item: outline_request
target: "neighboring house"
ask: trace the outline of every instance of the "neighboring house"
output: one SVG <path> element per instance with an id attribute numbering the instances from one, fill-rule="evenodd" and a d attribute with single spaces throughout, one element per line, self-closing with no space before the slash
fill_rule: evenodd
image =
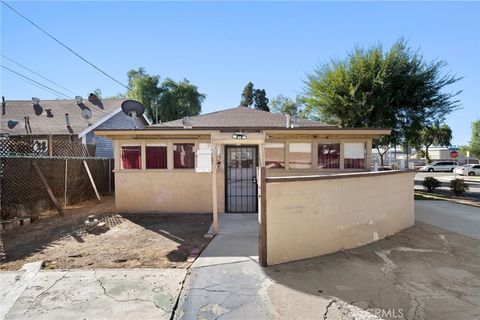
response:
<path id="1" fill-rule="evenodd" d="M 370 171 L 372 164 L 372 139 L 390 134 L 390 129 L 374 128 L 340 128 L 304 119 L 290 119 L 283 115 L 260 111 L 244 107 L 229 109 L 147 127 L 143 130 L 96 128 L 95 135 L 114 140 L 116 210 L 123 212 L 212 212 L 215 197 L 218 212 L 258 212 L 257 202 L 257 168 L 265 165 L 267 177 L 326 175 L 337 173 Z M 216 166 L 215 175 L 211 175 L 212 159 Z"/>
<path id="2" fill-rule="evenodd" d="M 121 105 L 124 100 L 116 99 L 101 100 L 95 97 L 89 99 L 84 99 L 80 101 L 70 100 L 42 100 L 37 102 L 33 100 L 7 100 L 2 105 L 2 112 L 0 124 L 0 136 L 5 138 L 12 139 L 28 140 L 33 142 L 36 148 L 44 148 L 46 154 L 51 153 L 53 141 L 61 140 L 86 144 L 96 144 L 96 157 L 113 157 L 112 144 L 110 140 L 103 138 L 94 139 L 92 130 L 96 128 L 125 129 L 133 129 L 133 119 L 121 112 Z M 144 117 L 136 119 L 137 128 L 144 128 L 148 121 Z M 82 111 L 87 109 L 91 111 L 91 118 L 87 120 L 82 117 Z"/>

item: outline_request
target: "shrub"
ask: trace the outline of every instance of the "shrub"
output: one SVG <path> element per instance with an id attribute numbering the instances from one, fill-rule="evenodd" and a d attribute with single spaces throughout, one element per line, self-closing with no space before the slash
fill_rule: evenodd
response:
<path id="1" fill-rule="evenodd" d="M 469 191 L 469 187 L 467 183 L 462 179 L 457 179 L 459 178 L 450 181 L 450 188 L 453 193 L 458 196 L 461 195 L 463 195 L 465 192 Z"/>
<path id="2" fill-rule="evenodd" d="M 439 187 L 440 185 L 440 181 L 433 177 L 429 176 L 426 176 L 428 177 L 425 177 L 423 182 L 423 186 L 426 190 L 430 192 Z"/>

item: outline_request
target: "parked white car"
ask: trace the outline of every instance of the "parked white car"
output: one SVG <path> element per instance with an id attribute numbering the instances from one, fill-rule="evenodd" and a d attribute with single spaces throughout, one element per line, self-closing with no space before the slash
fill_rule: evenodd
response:
<path id="1" fill-rule="evenodd" d="M 470 165 L 466 165 L 460 166 L 455 168 L 454 172 L 457 174 L 461 175 L 476 176 L 480 176 L 480 164 L 468 164 Z"/>
<path id="2" fill-rule="evenodd" d="M 432 163 L 420 168 L 420 171 L 437 172 L 442 172 L 440 171 L 447 172 L 453 172 L 453 171 L 459 164 L 455 161 L 434 161 L 436 162 L 432 162 Z"/>

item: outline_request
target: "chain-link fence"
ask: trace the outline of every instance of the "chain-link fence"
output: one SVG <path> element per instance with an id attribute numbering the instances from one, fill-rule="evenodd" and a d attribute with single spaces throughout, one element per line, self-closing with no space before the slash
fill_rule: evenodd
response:
<path id="1" fill-rule="evenodd" d="M 45 156 L 68 157 L 95 157 L 95 145 L 88 145 L 76 142 L 72 142 L 55 138 L 49 139 L 51 140 L 37 138 L 30 136 L 20 136 L 16 137 L 0 138 L 0 156 L 22 156 L 26 155 L 31 156 L 36 156 L 41 155 Z"/>
<path id="2" fill-rule="evenodd" d="M 113 191 L 113 160 L 100 158 L 48 157 L 37 156 L 33 157 L 26 156 L 18 157 L 1 156 L 0 161 L 0 208 L 2 220 L 18 217 L 34 217 L 46 209 L 55 208 L 46 188 L 34 166 L 36 164 L 58 202 L 63 206 L 90 199 L 95 198 L 95 192 L 86 170 L 85 163 L 87 164 L 99 194 L 107 194 Z"/>

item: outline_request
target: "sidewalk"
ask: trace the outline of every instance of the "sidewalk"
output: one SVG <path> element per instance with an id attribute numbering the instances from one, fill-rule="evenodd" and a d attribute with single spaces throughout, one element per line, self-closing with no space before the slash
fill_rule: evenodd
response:
<path id="1" fill-rule="evenodd" d="M 258 226 L 257 215 L 239 214 L 225 214 L 220 217 L 220 234 L 215 237 L 197 260 L 191 267 L 191 273 L 187 278 L 181 296 L 180 304 L 176 315 L 176 319 L 333 319 L 378 319 L 374 315 L 340 301 L 336 298 L 327 298 L 320 296 L 318 292 L 306 287 L 304 291 L 292 288 L 273 280 L 268 274 L 269 268 L 261 268 L 258 264 Z M 308 275 L 305 280 L 308 284 Z"/>

